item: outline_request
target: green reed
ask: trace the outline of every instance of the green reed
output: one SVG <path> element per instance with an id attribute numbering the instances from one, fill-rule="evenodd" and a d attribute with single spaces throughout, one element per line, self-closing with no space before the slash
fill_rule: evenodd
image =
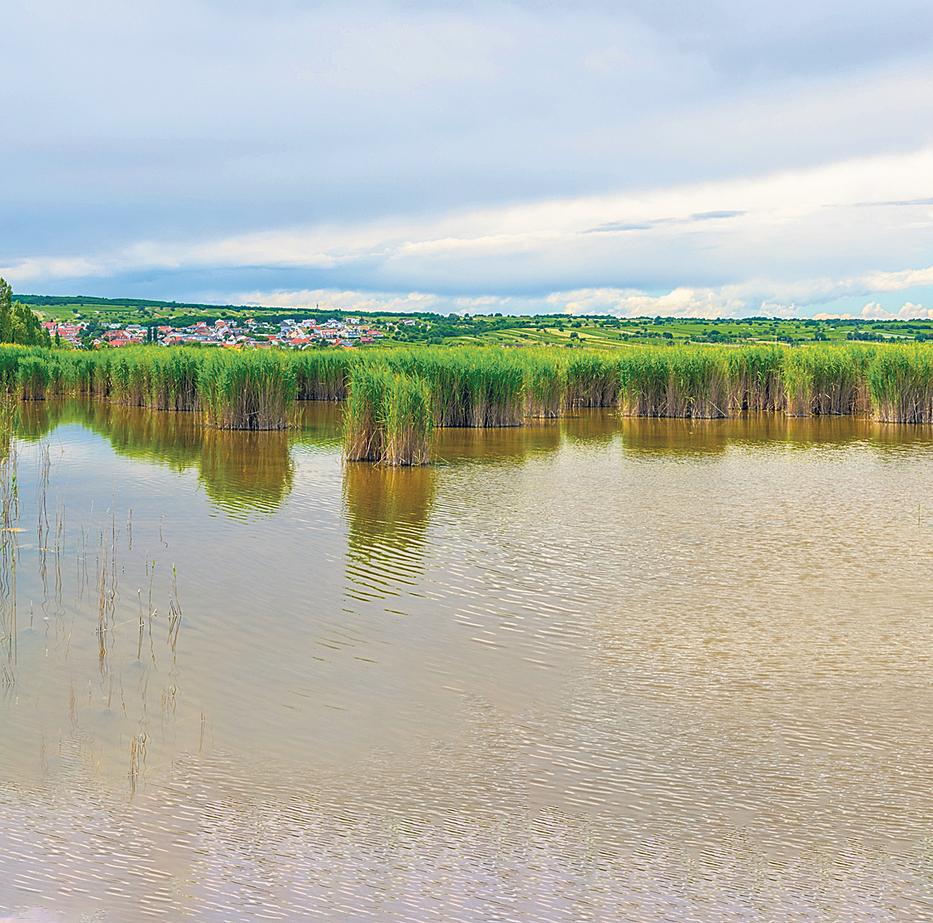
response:
<path id="1" fill-rule="evenodd" d="M 198 413 L 205 424 L 224 429 L 269 430 L 287 427 L 293 402 L 300 399 L 348 400 L 347 456 L 410 464 L 421 463 L 432 427 L 514 427 L 531 417 L 558 417 L 582 407 L 618 407 L 629 416 L 707 418 L 730 416 L 745 411 L 785 412 L 792 415 L 873 414 L 879 419 L 896 422 L 930 422 L 929 376 L 933 347 L 849 344 L 793 348 L 770 345 L 638 347 L 609 351 L 552 348 L 508 349 L 493 347 L 405 347 L 354 351 L 323 349 L 301 351 L 136 347 L 87 351 L 0 346 L 0 389 L 14 398 L 34 402 L 50 397 L 77 395 L 134 407 Z"/>
<path id="2" fill-rule="evenodd" d="M 207 351 L 198 371 L 197 390 L 199 403 L 208 424 L 224 429 L 251 430 L 277 430 L 287 428 L 290 409 L 297 397 L 297 379 L 294 367 L 286 353 L 269 350 L 255 350 L 239 353 L 220 349 Z"/>
<path id="3" fill-rule="evenodd" d="M 868 365 L 867 377 L 869 390 L 876 417 L 886 422 L 933 424 L 933 349 L 926 347 L 899 345 L 877 350 Z"/>
<path id="4" fill-rule="evenodd" d="M 430 440 L 433 427 L 433 419 L 430 389 L 424 379 L 395 373 L 392 377 L 384 394 L 380 423 L 384 431 L 382 463 L 394 466 L 412 466 L 428 464 L 430 458 Z"/>
<path id="5" fill-rule="evenodd" d="M 291 354 L 291 359 L 296 371 L 299 400 L 341 401 L 346 399 L 351 368 L 357 355 L 345 349 L 325 348 L 314 348 Z"/>
<path id="6" fill-rule="evenodd" d="M 786 413 L 795 416 L 824 415 L 845 415 L 868 412 L 869 408 L 867 382 L 868 368 L 876 351 L 870 347 L 854 346 L 821 346 L 804 349 L 786 350 L 782 369 Z"/>
<path id="7" fill-rule="evenodd" d="M 553 350 L 524 350 L 520 356 L 523 371 L 524 413 L 525 418 L 556 418 L 561 416 L 564 410 L 567 390 L 566 375 L 566 366 L 561 362 Z"/>
<path id="8" fill-rule="evenodd" d="M 433 424 L 431 393 L 427 383 L 417 376 L 395 371 L 385 366 L 366 364 L 356 368 L 352 377 L 345 413 L 345 456 L 348 461 L 370 461 L 395 466 L 424 465 L 430 460 L 430 440 Z"/>
<path id="9" fill-rule="evenodd" d="M 779 346 L 752 346 L 728 350 L 727 357 L 732 398 L 733 411 L 747 411 L 766 412 L 783 410 L 785 400 L 782 370 L 784 365 L 786 350 Z"/>
<path id="10" fill-rule="evenodd" d="M 379 462 L 383 459 L 385 452 L 386 433 L 382 420 L 385 401 L 394 372 L 384 367 L 362 365 L 354 370 L 344 412 L 344 454 L 347 460 Z"/>
<path id="11" fill-rule="evenodd" d="M 614 407 L 619 403 L 622 384 L 618 355 L 606 352 L 574 350 L 571 355 L 565 362 L 564 378 L 565 382 L 565 406 L 569 409 L 603 407 Z"/>

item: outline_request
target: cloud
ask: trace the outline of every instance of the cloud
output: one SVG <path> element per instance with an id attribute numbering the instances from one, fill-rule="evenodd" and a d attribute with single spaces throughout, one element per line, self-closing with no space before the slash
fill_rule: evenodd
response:
<path id="1" fill-rule="evenodd" d="M 888 311 L 875 301 L 864 306 L 861 312 L 861 316 L 867 319 L 890 320 L 894 319 L 901 320 L 926 319 L 933 319 L 933 309 L 928 309 L 920 305 L 909 302 L 904 303 L 902 307 L 896 312 Z"/>
<path id="2" fill-rule="evenodd" d="M 814 315 L 815 319 L 824 320 L 845 319 L 888 320 L 902 320 L 933 319 L 933 308 L 927 308 L 922 305 L 906 301 L 899 310 L 893 311 L 887 309 L 877 302 L 869 302 L 863 307 L 858 315 L 846 312 L 819 312 Z"/>
<path id="3" fill-rule="evenodd" d="M 149 239 L 88 255 L 28 256 L 2 270 L 18 288 L 35 280 L 63 279 L 69 282 L 137 273 L 191 274 L 298 273 L 315 280 L 308 290 L 436 293 L 447 300 L 494 296 L 519 307 L 526 298 L 541 302 L 553 293 L 586 292 L 570 301 L 620 313 L 660 313 L 665 310 L 706 315 L 769 311 L 797 313 L 842 297 L 898 292 L 933 286 L 933 267 L 914 262 L 933 251 L 933 223 L 891 221 L 885 226 L 858 205 L 870 191 L 903 194 L 924 185 L 933 173 L 933 147 L 908 154 L 844 161 L 806 170 L 622 193 L 552 199 L 418 217 L 400 215 L 367 222 L 324 223 L 197 239 Z M 592 228 L 650 226 L 652 235 L 591 234 Z"/>
<path id="4" fill-rule="evenodd" d="M 133 7 L 107 0 L 78 8 L 61 0 L 13 6 L 4 17 L 4 65 L 29 80 L 0 82 L 0 106 L 17 131 L 0 138 L 8 182 L 0 231 L 0 265 L 19 290 L 135 294 L 186 299 L 251 290 L 431 291 L 444 298 L 544 299 L 553 292 L 616 290 L 663 298 L 676 291 L 696 309 L 734 310 L 733 285 L 751 312 L 767 303 L 782 311 L 853 293 L 870 276 L 922 271 L 933 251 L 933 129 L 933 6 L 920 0 L 892 0 L 885 4 L 788 1 L 775 6 L 722 0 L 698 10 L 640 0 L 587 0 L 577 5 L 366 1 L 324 4 L 165 0 Z"/>

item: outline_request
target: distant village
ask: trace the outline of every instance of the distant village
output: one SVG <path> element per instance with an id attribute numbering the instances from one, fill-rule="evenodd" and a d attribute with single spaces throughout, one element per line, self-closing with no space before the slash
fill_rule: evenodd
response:
<path id="1" fill-rule="evenodd" d="M 47 321 L 43 323 L 52 338 L 76 347 L 113 348 L 147 344 L 167 346 L 190 345 L 236 348 L 281 348 L 302 349 L 323 345 L 348 348 L 368 345 L 385 336 L 386 332 L 357 317 L 320 321 L 313 319 L 286 319 L 276 326 L 251 318 L 241 321 L 219 319 L 210 324 L 205 321 L 179 328 L 169 325 L 110 324 L 104 332 L 87 343 L 86 333 L 88 322 L 63 322 Z M 417 322 L 406 318 L 399 322 L 404 325 L 411 325 Z"/>

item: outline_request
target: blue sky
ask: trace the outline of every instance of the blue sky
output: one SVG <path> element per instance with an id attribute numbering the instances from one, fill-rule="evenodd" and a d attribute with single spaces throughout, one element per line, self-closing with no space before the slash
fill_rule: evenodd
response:
<path id="1" fill-rule="evenodd" d="M 149 297 L 218 302 L 524 312 L 537 310 L 619 314 L 933 316 L 933 5 L 926 0 L 773 2 L 638 0 L 587 3 L 377 2 L 302 3 L 295 0 L 165 0 L 128 4 L 111 0 L 82 4 L 36 0 L 5 11 L 0 47 L 4 78 L 0 83 L 0 271 L 19 292 Z"/>

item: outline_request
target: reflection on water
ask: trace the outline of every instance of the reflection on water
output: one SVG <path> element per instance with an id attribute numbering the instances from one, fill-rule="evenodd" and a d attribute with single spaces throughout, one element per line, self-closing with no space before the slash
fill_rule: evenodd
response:
<path id="1" fill-rule="evenodd" d="M 501 431 L 450 430 L 438 434 L 436 466 L 408 471 L 341 463 L 339 406 L 309 405 L 289 434 L 226 434 L 200 430 L 189 415 L 53 402 L 23 407 L 14 457 L 0 472 L 11 518 L 0 539 L 0 920 L 202 920 L 569 921 L 919 920 L 929 917 L 933 860 L 930 725 L 933 715 L 933 431 L 846 419 L 630 420 L 602 411 Z"/>
<path id="2" fill-rule="evenodd" d="M 667 419 L 624 417 L 620 419 L 620 429 L 626 451 L 632 454 L 691 455 L 722 454 L 731 446 L 764 446 L 778 444 L 805 449 L 821 446 L 844 446 L 862 442 L 876 447 L 891 446 L 895 448 L 931 446 L 931 430 L 929 426 L 909 426 L 880 423 L 864 418 L 829 416 L 802 418 L 785 416 L 781 414 L 751 414 L 728 419 L 714 420 Z"/>
<path id="3" fill-rule="evenodd" d="M 304 435 L 303 428 L 294 433 L 256 433 L 223 431 L 201 426 L 193 414 L 181 413 L 152 413 L 142 409 L 91 401 L 25 403 L 20 411 L 17 433 L 21 438 L 36 441 L 62 424 L 77 423 L 105 437 L 116 452 L 123 456 L 162 463 L 177 471 L 195 468 L 208 496 L 224 511 L 236 515 L 250 510 L 270 512 L 276 509 L 290 493 L 293 473 L 290 446 L 298 435 Z M 326 416 L 316 429 L 324 435 L 336 425 Z"/>
<path id="4" fill-rule="evenodd" d="M 432 467 L 396 468 L 349 462 L 345 466 L 343 479 L 348 531 L 348 578 L 355 586 L 352 596 L 359 599 L 396 594 L 402 587 L 415 585 L 422 567 L 429 516 L 436 486 L 437 470 Z"/>

